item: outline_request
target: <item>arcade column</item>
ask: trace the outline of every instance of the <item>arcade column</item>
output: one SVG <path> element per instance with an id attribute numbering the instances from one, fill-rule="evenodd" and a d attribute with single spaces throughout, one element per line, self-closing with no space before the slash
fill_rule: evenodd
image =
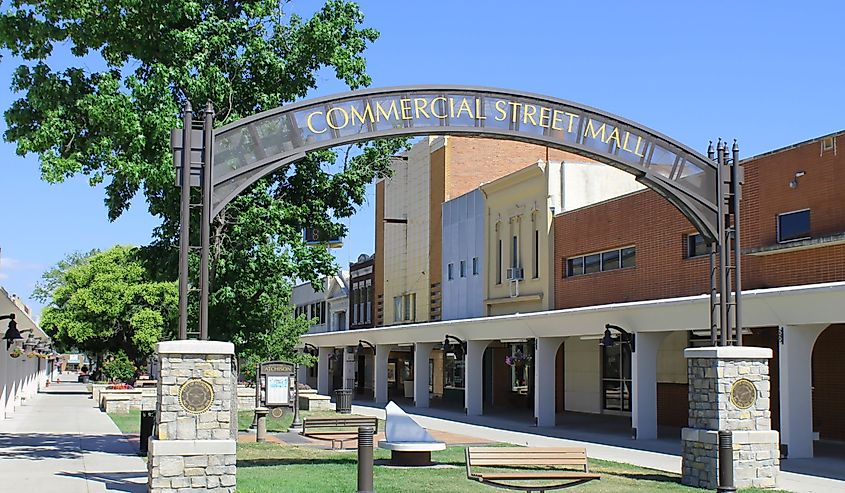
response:
<path id="1" fill-rule="evenodd" d="M 414 399 L 415 407 L 429 407 L 429 391 L 430 381 L 429 362 L 432 351 L 435 345 L 434 343 L 416 343 L 414 351 Z"/>
<path id="2" fill-rule="evenodd" d="M 236 377 L 234 370 L 234 345 L 228 342 L 182 340 L 158 343 L 157 350 L 160 366 L 160 377 L 158 381 L 156 424 L 157 433 L 149 440 L 148 455 L 148 493 L 187 493 L 200 490 L 209 492 L 230 493 L 235 491 L 236 473 L 237 408 Z"/>

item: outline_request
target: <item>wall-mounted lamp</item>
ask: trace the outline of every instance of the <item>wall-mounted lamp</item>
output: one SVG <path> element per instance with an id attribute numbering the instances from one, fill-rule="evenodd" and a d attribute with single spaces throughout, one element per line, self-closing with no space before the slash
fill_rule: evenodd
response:
<path id="1" fill-rule="evenodd" d="M 17 328 L 17 323 L 15 319 L 15 315 L 16 314 L 12 313 L 7 315 L 0 315 L 0 320 L 9 319 L 8 328 L 5 333 L 2 339 L 6 341 L 7 346 L 7 350 L 13 345 L 15 341 L 23 339 L 22 333 L 30 332 L 30 330 L 19 331 Z"/>
<path id="2" fill-rule="evenodd" d="M 318 356 L 319 351 L 317 347 L 311 344 L 307 343 L 304 344 L 303 352 L 310 355 L 314 356 Z"/>
<path id="3" fill-rule="evenodd" d="M 796 189 L 798 185 L 798 178 L 805 176 L 805 171 L 801 170 L 795 172 L 793 179 L 789 182 L 789 187 L 792 189 Z"/>
<path id="4" fill-rule="evenodd" d="M 467 345 L 466 341 L 452 335 L 446 334 L 444 340 L 443 344 L 443 348 L 444 352 L 456 352 L 456 349 L 458 349 L 463 353 L 461 354 L 466 354 Z M 454 341 L 458 348 L 453 348 L 450 340 Z"/>
<path id="5" fill-rule="evenodd" d="M 31 351 L 40 343 L 40 339 L 30 334 L 27 338 L 23 344 L 24 347 L 26 351 Z"/>
<path id="6" fill-rule="evenodd" d="M 369 347 L 372 351 L 374 356 L 376 353 L 376 347 L 371 343 L 367 341 L 363 340 L 359 340 L 357 348 L 357 350 L 359 353 L 363 351 L 365 346 Z"/>
<path id="7" fill-rule="evenodd" d="M 635 335 L 618 326 L 611 324 L 606 324 L 603 338 L 601 339 L 600 346 L 611 347 L 615 344 L 615 340 L 611 334 L 610 329 L 617 330 L 620 334 L 620 342 L 629 344 L 632 352 L 635 352 Z"/>

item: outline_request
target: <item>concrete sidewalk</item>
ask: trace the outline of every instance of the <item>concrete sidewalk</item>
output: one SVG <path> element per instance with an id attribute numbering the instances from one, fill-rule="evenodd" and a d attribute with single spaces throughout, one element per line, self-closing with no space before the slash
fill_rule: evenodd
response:
<path id="1" fill-rule="evenodd" d="M 464 435 L 493 441 L 528 446 L 582 446 L 586 448 L 589 457 L 618 462 L 679 474 L 681 473 L 681 458 L 678 454 L 655 451 L 667 448 L 667 443 L 672 442 L 671 448 L 681 449 L 678 440 L 649 440 L 639 441 L 629 440 L 633 446 L 608 445 L 609 441 L 619 442 L 619 439 L 609 440 L 607 435 L 598 433 L 591 440 L 589 431 L 578 430 L 578 440 L 553 436 L 564 432 L 559 428 L 538 428 L 530 425 L 494 417 L 469 417 L 454 411 L 429 408 L 419 410 L 422 414 L 418 414 L 414 407 L 407 407 L 403 409 L 425 428 Z M 778 480 L 779 488 L 796 493 L 845 493 L 845 481 L 804 474 L 781 471 Z M 356 414 L 375 416 L 384 420 L 384 410 L 380 407 L 356 404 L 351 411 Z M 643 450 L 634 446 L 650 449 Z"/>
<path id="2" fill-rule="evenodd" d="M 0 421 L 0 477 L 5 485 L 16 485 L 17 489 L 40 493 L 146 492 L 147 471 L 145 461 L 137 455 L 137 447 L 132 446 L 106 414 L 93 407 L 83 384 L 71 383 L 52 384 L 48 391 L 29 400 L 17 411 L 12 419 Z"/>

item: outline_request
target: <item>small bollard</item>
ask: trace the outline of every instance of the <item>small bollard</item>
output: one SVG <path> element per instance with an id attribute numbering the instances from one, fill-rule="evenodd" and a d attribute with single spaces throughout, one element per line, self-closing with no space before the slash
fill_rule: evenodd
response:
<path id="1" fill-rule="evenodd" d="M 358 428 L 358 486 L 357 493 L 374 493 L 373 478 L 373 458 L 374 428 L 371 426 L 362 426 Z"/>
<path id="2" fill-rule="evenodd" d="M 718 431 L 718 462 L 719 466 L 718 477 L 719 486 L 717 488 L 716 492 L 726 493 L 735 492 L 733 462 L 733 456 L 732 431 Z"/>
<path id="3" fill-rule="evenodd" d="M 257 421 L 256 442 L 266 442 L 267 438 L 267 429 L 266 425 L 267 417 L 269 410 L 268 408 L 260 407 L 261 408 L 256 408 L 255 413 L 257 417 Z"/>

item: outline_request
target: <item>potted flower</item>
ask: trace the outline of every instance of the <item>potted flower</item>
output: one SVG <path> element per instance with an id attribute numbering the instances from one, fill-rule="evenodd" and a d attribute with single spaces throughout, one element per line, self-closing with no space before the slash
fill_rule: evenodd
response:
<path id="1" fill-rule="evenodd" d="M 15 358 L 19 358 L 22 354 L 22 350 L 19 348 L 15 348 L 9 353 L 10 357 Z"/>
<path id="2" fill-rule="evenodd" d="M 530 363 L 532 358 L 524 353 L 518 348 L 513 355 L 506 356 L 505 361 L 508 366 L 520 368 Z"/>

